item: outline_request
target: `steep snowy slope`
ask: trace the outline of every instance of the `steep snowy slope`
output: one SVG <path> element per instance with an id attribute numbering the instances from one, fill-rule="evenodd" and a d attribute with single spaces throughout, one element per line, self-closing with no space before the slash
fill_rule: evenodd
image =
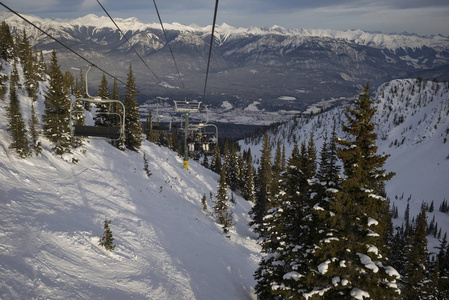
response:
<path id="1" fill-rule="evenodd" d="M 435 216 L 436 223 L 443 228 L 442 233 L 449 232 L 449 215 L 439 212 L 438 208 L 444 199 L 449 200 L 449 84 L 409 79 L 391 81 L 381 86 L 375 94 L 377 112 L 373 120 L 376 125 L 378 152 L 391 155 L 388 159 L 385 166 L 388 171 L 392 171 L 397 174 L 386 184 L 387 195 L 391 198 L 392 204 L 398 207 L 399 213 L 399 218 L 394 220 L 395 225 L 400 226 L 403 221 L 404 212 L 409 198 L 410 206 L 410 216 L 416 216 L 423 201 L 429 204 L 434 201 L 435 211 L 428 214 L 428 222 Z M 278 139 L 285 142 L 288 157 L 293 146 L 294 138 L 300 142 L 308 139 L 313 131 L 318 151 L 321 147 L 325 134 L 330 137 L 334 123 L 336 127 L 337 138 L 345 136 L 340 126 L 344 121 L 344 107 L 338 107 L 310 118 L 298 118 L 272 130 L 270 134 L 273 148 Z M 252 141 L 240 141 L 243 149 L 250 147 L 253 155 L 259 156 L 262 142 L 262 138 Z M 438 242 L 429 236 L 431 249 Z"/>
<path id="2" fill-rule="evenodd" d="M 43 139 L 44 152 L 37 157 L 19 159 L 10 148 L 11 138 L 6 129 L 5 101 L 0 101 L 0 274 L 0 299 L 252 299 L 253 273 L 257 266 L 259 249 L 248 227 L 247 213 L 251 205 L 236 195 L 237 204 L 233 205 L 235 227 L 231 229 L 230 238 L 225 237 L 211 214 L 213 204 L 209 195 L 216 193 L 218 176 L 192 161 L 189 171 L 183 169 L 181 160 L 175 153 L 146 142 L 142 146 L 140 153 L 118 151 L 105 141 L 93 140 L 72 154 L 79 159 L 78 165 L 68 162 L 50 152 L 51 145 Z M 103 220 L 112 219 L 111 228 L 117 246 L 115 252 L 109 252 L 98 246 L 99 237 L 103 234 Z M 30 110 L 30 100 L 19 92 L 24 118 L 27 124 Z M 144 170 L 143 153 L 147 159 L 152 175 L 148 178 Z M 202 212 L 201 197 L 206 194 L 208 211 Z"/>

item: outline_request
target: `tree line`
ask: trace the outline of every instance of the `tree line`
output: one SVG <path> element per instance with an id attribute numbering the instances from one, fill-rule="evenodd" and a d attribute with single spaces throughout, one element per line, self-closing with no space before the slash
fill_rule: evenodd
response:
<path id="1" fill-rule="evenodd" d="M 258 234 L 263 256 L 254 275 L 257 282 L 255 290 L 259 299 L 446 299 L 449 295 L 449 250 L 446 233 L 440 240 L 439 254 L 431 256 L 427 248 L 427 235 L 436 233 L 436 222 L 427 223 L 426 212 L 433 210 L 432 206 L 423 205 L 419 215 L 411 220 L 406 216 L 406 224 L 399 228 L 393 228 L 392 218 L 398 214 L 385 194 L 385 183 L 395 175 L 382 167 L 389 156 L 377 154 L 376 136 L 372 119 L 376 110 L 367 85 L 354 104 L 346 108 L 346 122 L 340 126 L 349 138 L 343 139 L 336 136 L 335 129 L 325 137 L 323 145 L 319 152 L 315 148 L 313 132 L 307 142 L 295 143 L 290 158 L 285 158 L 285 147 L 277 140 L 273 157 L 270 137 L 265 133 L 257 171 L 252 165 L 251 150 L 242 154 L 238 152 L 236 146 L 226 146 L 213 157 L 208 167 L 220 174 L 220 186 L 225 185 L 255 204 L 250 212 L 252 219 L 250 225 Z"/>

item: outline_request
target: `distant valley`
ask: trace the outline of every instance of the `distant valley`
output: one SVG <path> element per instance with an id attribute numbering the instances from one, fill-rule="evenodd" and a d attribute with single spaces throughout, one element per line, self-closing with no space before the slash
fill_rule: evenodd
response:
<path id="1" fill-rule="evenodd" d="M 284 120 L 313 106 L 317 109 L 338 104 L 353 98 L 368 80 L 374 88 L 385 82 L 398 78 L 413 78 L 436 79 L 440 81 L 449 80 L 449 38 L 442 36 L 420 36 L 408 34 L 392 34 L 370 33 L 358 30 L 342 31 L 318 29 L 286 29 L 276 26 L 269 28 L 236 28 L 222 23 L 216 30 L 205 102 L 222 122 L 262 124 Z M 172 100 L 195 99 L 202 100 L 211 28 L 190 26 L 173 23 L 164 25 L 182 80 L 180 80 L 164 36 L 159 24 L 145 24 L 133 18 L 115 20 L 130 42 L 123 38 L 109 18 L 90 15 L 79 19 L 63 21 L 26 16 L 32 22 L 59 40 L 118 78 L 125 80 L 131 62 L 138 88 L 142 94 L 139 101 L 150 106 L 172 104 Z M 55 48 L 58 52 L 58 58 L 63 70 L 74 68 L 86 69 L 85 62 L 17 17 L 5 12 L 0 12 L 0 19 L 6 20 L 13 30 L 25 30 L 38 49 L 46 53 Z M 94 69 L 89 75 L 89 81 L 92 89 L 97 88 L 102 74 Z M 137 58 L 136 50 L 147 63 L 148 68 Z M 75 76 L 79 76 L 79 71 L 72 70 Z"/>

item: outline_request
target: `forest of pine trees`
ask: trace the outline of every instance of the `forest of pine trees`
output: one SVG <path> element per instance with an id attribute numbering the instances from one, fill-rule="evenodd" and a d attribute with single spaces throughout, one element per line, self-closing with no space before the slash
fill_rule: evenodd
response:
<path id="1" fill-rule="evenodd" d="M 228 189 L 240 194 L 254 205 L 250 212 L 252 229 L 258 234 L 263 256 L 254 275 L 257 282 L 255 289 L 258 299 L 353 299 L 359 297 L 368 297 L 372 299 L 449 299 L 449 247 L 446 233 L 442 234 L 434 220 L 427 223 L 426 212 L 434 210 L 433 201 L 428 207 L 425 203 L 416 219 L 410 220 L 408 205 L 405 214 L 405 225 L 393 230 L 391 218 L 398 215 L 397 208 L 390 208 L 384 189 L 385 183 L 394 176 L 383 168 L 388 156 L 377 154 L 376 136 L 372 119 L 375 109 L 367 84 L 359 98 L 347 108 L 345 124 L 334 124 L 334 129 L 325 140 L 319 152 L 315 149 L 313 133 L 303 144 L 295 142 L 290 158 L 285 158 L 285 148 L 279 140 L 273 150 L 269 135 L 265 133 L 259 160 L 255 169 L 251 151 L 240 153 L 236 143 L 229 141 L 215 147 L 211 156 L 203 156 L 202 165 L 221 175 L 213 206 L 214 214 L 226 234 L 234 224 Z M 10 148 L 21 158 L 41 154 L 43 137 L 51 142 L 56 155 L 64 155 L 82 144 L 82 139 L 71 136 L 69 109 L 71 100 L 85 97 L 83 73 L 77 79 L 69 72 L 63 73 L 59 67 L 56 50 L 52 52 L 47 66 L 43 54 L 31 46 L 25 31 L 12 34 L 7 24 L 3 21 L 0 25 L 0 72 L 8 66 L 9 74 L 0 73 L 0 99 L 7 100 L 7 129 L 11 136 Z M 125 123 L 126 132 L 124 140 L 111 142 L 117 149 L 138 151 L 142 143 L 143 130 L 139 115 L 135 79 L 131 64 L 123 94 L 123 102 L 126 108 Z M 175 130 L 171 133 L 151 131 L 147 125 L 154 122 L 149 114 L 145 134 L 148 140 L 176 151 L 182 147 Z M 115 79 L 111 94 L 104 74 L 96 95 L 100 97 L 121 100 L 121 95 Z M 29 120 L 24 120 L 17 91 L 28 96 L 32 102 Z M 439 253 L 431 259 L 427 247 L 427 234 L 432 234 L 440 240 Z M 97 126 L 117 126 L 118 119 L 103 115 L 93 118 Z M 39 96 L 43 97 L 45 108 L 40 121 L 36 111 L 36 102 Z M 118 112 L 120 106 L 84 107 L 89 110 Z M 336 136 L 335 129 L 340 125 L 347 136 L 344 140 Z M 438 209 L 443 212 L 449 211 L 446 199 Z M 203 210 L 207 209 L 205 194 L 202 200 Z M 78 124 L 83 124 L 84 118 L 76 115 Z M 111 221 L 105 221 L 105 233 L 108 225 Z M 21 81 L 19 71 L 24 73 Z M 152 173 L 146 169 L 149 178 Z M 85 106 L 81 100 L 78 105 Z"/>

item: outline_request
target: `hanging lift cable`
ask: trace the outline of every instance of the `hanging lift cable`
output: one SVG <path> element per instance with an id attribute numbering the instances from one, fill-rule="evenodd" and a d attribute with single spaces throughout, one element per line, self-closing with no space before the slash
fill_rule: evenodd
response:
<path id="1" fill-rule="evenodd" d="M 54 41 L 74 54 L 81 59 L 88 63 L 88 65 L 96 68 L 117 81 L 126 86 L 126 83 L 122 80 L 118 78 L 102 68 L 98 66 L 91 61 L 75 51 L 60 41 L 55 38 L 51 35 L 42 29 L 37 26 L 14 10 L 4 4 L 4 3 L 0 2 L 0 6 L 1 5 L 26 22 Z M 140 92 L 138 93 L 141 95 L 149 98 L 151 97 Z"/>
<path id="2" fill-rule="evenodd" d="M 97 0 L 97 2 L 107 15 L 119 31 L 121 34 L 126 40 L 130 46 L 139 58 L 144 64 L 148 69 L 165 89 L 168 91 L 167 87 L 164 85 L 162 81 L 148 65 L 141 56 L 136 50 L 129 40 L 113 19 L 111 16 L 100 2 Z"/>
<path id="3" fill-rule="evenodd" d="M 213 43 L 214 39 L 214 33 L 216 20 L 218 7 L 219 0 L 216 0 L 214 14 L 212 30 L 211 37 L 209 52 L 207 65 L 205 82 L 203 96 L 203 103 L 204 103 L 206 95 L 206 91 L 208 78 L 209 69 Z"/>
<path id="4" fill-rule="evenodd" d="M 4 3 L 0 2 L 0 6 L 1 5 L 13 13 L 26 22 L 31 25 L 42 33 L 56 42 L 74 54 L 86 62 L 90 65 L 98 69 L 106 74 L 111 77 L 115 79 L 119 82 L 125 85 L 126 85 L 126 83 L 112 75 L 98 66 L 69 47 L 52 36 L 21 15 L 17 12 L 5 5 Z"/>
<path id="5" fill-rule="evenodd" d="M 153 0 L 153 1 L 157 15 L 159 19 L 163 33 L 167 42 L 167 45 L 171 53 L 178 76 L 181 82 L 184 89 L 185 91 L 185 86 L 180 74 L 171 46 L 170 46 L 168 38 L 162 21 L 160 15 L 156 2 L 156 0 Z"/>

